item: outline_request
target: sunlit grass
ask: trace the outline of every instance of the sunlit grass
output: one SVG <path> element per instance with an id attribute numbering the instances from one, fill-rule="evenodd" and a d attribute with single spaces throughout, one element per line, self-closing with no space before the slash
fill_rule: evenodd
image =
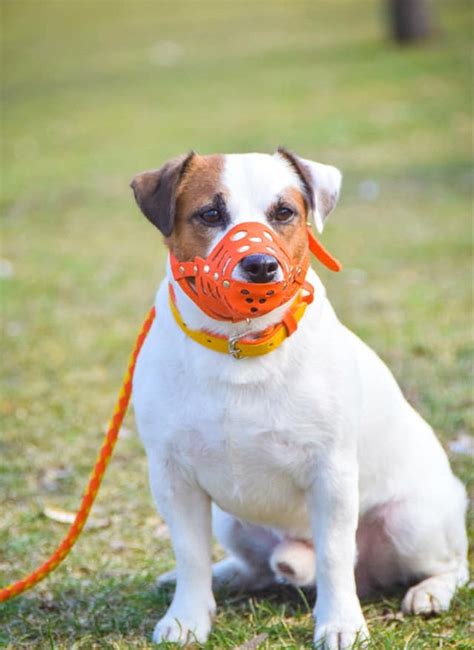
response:
<path id="1" fill-rule="evenodd" d="M 78 503 L 114 401 L 132 342 L 163 272 L 164 254 L 158 235 L 134 207 L 128 183 L 133 174 L 184 151 L 270 151 L 282 143 L 309 157 L 338 165 L 345 174 L 343 197 L 327 228 L 324 241 L 346 266 L 338 277 L 320 271 L 339 315 L 388 361 L 409 398 L 438 431 L 444 444 L 473 428 L 472 392 L 471 211 L 469 68 L 470 2 L 437 3 L 439 30 L 436 40 L 421 47 L 398 50 L 385 39 L 380 2 L 362 0 L 326 2 L 188 2 L 22 2 L 4 1 L 3 209 L 2 257 L 8 260 L 2 281 L 2 360 L 0 480 L 2 502 L 0 524 L 0 583 L 15 579 L 38 566 L 64 534 L 64 527 L 41 515 L 46 504 L 74 511 Z M 94 511 L 109 522 L 107 527 L 85 532 L 65 565 L 33 591 L 0 610 L 0 645 L 31 648 L 149 647 L 151 631 L 171 595 L 153 591 L 154 577 L 174 562 L 149 495 L 144 453 L 128 415 L 127 435 L 120 440 Z M 307 648 L 313 634 L 311 617 L 303 595 L 287 590 L 259 598 L 222 599 L 209 648 L 232 648 L 259 634 L 269 634 L 261 648 Z M 461 590 L 450 612 L 437 619 L 396 619 L 399 598 L 364 605 L 376 648 L 469 648 L 469 593 Z M 455 470 L 473 488 L 472 459 L 452 454 Z"/>

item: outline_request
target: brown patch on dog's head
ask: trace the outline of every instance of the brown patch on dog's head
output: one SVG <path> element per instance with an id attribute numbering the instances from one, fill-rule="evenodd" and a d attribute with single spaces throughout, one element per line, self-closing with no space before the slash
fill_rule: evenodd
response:
<path id="1" fill-rule="evenodd" d="M 134 178 L 131 184 L 137 202 L 143 213 L 165 236 L 165 241 L 171 252 L 181 261 L 188 261 L 197 256 L 206 256 L 212 237 L 212 229 L 208 228 L 193 217 L 201 209 L 214 206 L 218 202 L 223 200 L 223 189 L 221 185 L 221 174 L 224 163 L 223 155 L 200 156 L 192 152 L 189 154 L 169 161 L 159 169 L 141 173 Z"/>
<path id="2" fill-rule="evenodd" d="M 281 193 L 278 199 L 267 211 L 267 217 L 270 223 L 280 237 L 284 240 L 293 262 L 296 265 L 300 263 L 306 253 L 308 244 L 307 226 L 308 212 L 308 206 L 307 201 L 302 191 L 294 186 L 291 186 L 284 189 Z M 282 207 L 289 208 L 293 211 L 295 215 L 292 220 L 287 223 L 280 223 L 275 217 L 277 211 Z"/>
<path id="3" fill-rule="evenodd" d="M 185 156 L 181 156 L 168 162 L 158 169 L 144 172 L 135 176 L 131 183 L 136 201 L 145 216 L 166 236 L 170 235 L 174 226 L 176 206 L 176 195 L 179 182 L 186 172 L 187 167 L 195 156 L 194 151 Z"/>
<path id="4" fill-rule="evenodd" d="M 205 257 L 209 251 L 209 247 L 215 232 L 197 219 L 193 218 L 200 210 L 207 207 L 212 208 L 217 204 L 223 202 L 224 190 L 221 184 L 221 176 L 224 163 L 223 155 L 198 156 L 194 157 L 179 185 L 176 201 L 176 213 L 175 226 L 173 231 L 166 241 L 171 252 L 181 261 L 193 260 L 196 256 Z"/>

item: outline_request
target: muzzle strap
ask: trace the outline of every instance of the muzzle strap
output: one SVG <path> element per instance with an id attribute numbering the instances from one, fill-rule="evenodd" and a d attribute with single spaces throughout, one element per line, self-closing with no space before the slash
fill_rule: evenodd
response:
<path id="1" fill-rule="evenodd" d="M 308 227 L 308 238 L 309 248 L 312 254 L 325 266 L 330 270 L 337 272 L 342 271 L 342 265 L 318 240 L 313 233 L 309 225 Z"/>

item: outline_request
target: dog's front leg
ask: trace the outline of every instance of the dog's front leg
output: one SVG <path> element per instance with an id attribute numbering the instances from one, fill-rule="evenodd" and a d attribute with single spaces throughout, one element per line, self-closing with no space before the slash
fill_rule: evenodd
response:
<path id="1" fill-rule="evenodd" d="M 356 543 L 355 539 L 358 517 L 358 483 L 357 460 L 352 453 L 348 459 L 345 452 L 334 450 L 319 462 L 315 472 L 315 479 L 307 493 L 308 503 L 313 532 L 317 562 L 316 578 L 317 590 L 317 599 L 314 613 L 316 620 L 315 647 L 330 650 L 338 650 L 351 648 L 355 641 L 364 639 L 369 636 L 356 591 L 354 568 L 356 553 Z"/>
<path id="2" fill-rule="evenodd" d="M 215 602 L 212 591 L 211 546 L 211 502 L 209 497 L 193 480 L 186 476 L 172 463 L 154 463 L 150 461 L 150 472 L 152 492 L 160 512 L 169 526 L 177 565 L 176 569 L 177 577 L 175 593 L 171 604 L 165 615 L 156 625 L 152 639 L 156 643 L 167 640 L 183 644 L 194 641 L 205 642 L 210 632 L 212 619 L 215 612 Z"/>

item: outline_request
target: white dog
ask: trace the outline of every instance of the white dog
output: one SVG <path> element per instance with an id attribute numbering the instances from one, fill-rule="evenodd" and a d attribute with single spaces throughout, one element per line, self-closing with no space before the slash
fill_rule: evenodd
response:
<path id="1" fill-rule="evenodd" d="M 307 219 L 313 219 L 319 232 L 338 198 L 342 176 L 336 168 L 301 159 L 282 148 L 275 155 L 254 154 L 201 156 L 193 153 L 138 176 L 131 182 L 138 204 L 148 219 L 163 233 L 171 256 L 167 276 L 156 296 L 156 318 L 139 357 L 134 379 L 133 400 L 139 431 L 147 451 L 152 491 L 158 508 L 169 526 L 177 564 L 175 593 L 170 608 L 154 629 L 154 641 L 206 641 L 216 607 L 212 588 L 224 584 L 238 589 L 266 587 L 283 579 L 297 585 L 317 584 L 315 645 L 326 648 L 348 648 L 368 635 L 358 596 L 399 584 L 410 586 L 401 605 L 406 614 L 431 614 L 448 608 L 456 588 L 467 580 L 464 487 L 451 471 L 448 460 L 431 428 L 406 401 L 390 372 L 378 356 L 338 321 L 317 274 L 311 269 L 294 285 L 306 269 L 308 238 Z M 249 235 L 254 230 L 282 245 L 291 260 L 289 267 L 272 247 L 244 257 L 244 245 L 231 277 L 219 289 L 220 271 L 213 273 L 216 250 Z M 282 294 L 283 302 L 269 309 L 260 298 L 246 317 L 244 298 L 225 304 L 224 290 L 253 285 L 273 299 L 271 287 L 288 291 L 287 275 L 298 291 Z M 211 528 L 229 557 L 211 566 Z M 296 312 L 301 295 L 314 290 L 314 302 Z M 262 340 L 273 346 L 254 356 L 246 356 Z M 262 236 L 253 236 L 251 245 L 262 246 Z M 205 273 L 213 276 L 203 285 Z"/>

